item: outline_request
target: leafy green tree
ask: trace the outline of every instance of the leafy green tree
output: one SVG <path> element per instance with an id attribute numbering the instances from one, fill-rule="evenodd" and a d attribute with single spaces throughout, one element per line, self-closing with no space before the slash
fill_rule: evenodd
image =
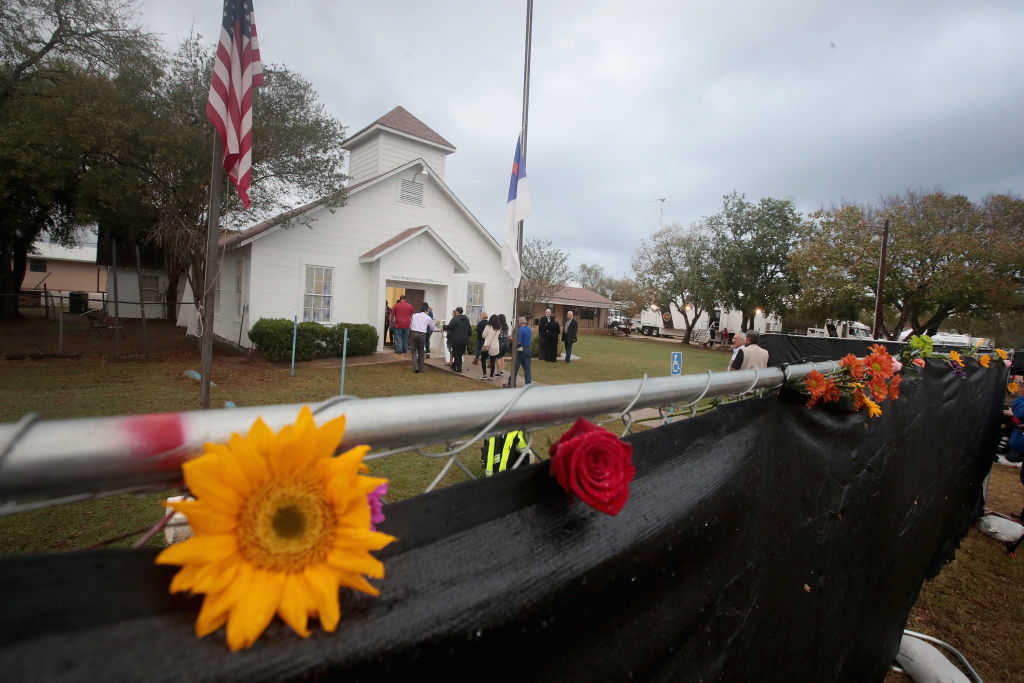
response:
<path id="1" fill-rule="evenodd" d="M 830 302 L 854 301 L 865 311 L 873 308 L 877 283 L 880 245 L 879 234 L 885 219 L 890 223 L 886 276 L 883 288 L 884 332 L 894 340 L 906 326 L 915 334 L 934 333 L 951 316 L 963 318 L 1022 309 L 1021 270 L 1024 259 L 1024 201 L 1006 196 L 990 197 L 977 206 L 963 196 L 938 192 L 927 194 L 909 192 L 902 196 L 885 199 L 877 205 L 848 205 L 811 215 L 793 261 L 800 267 L 805 302 L 825 306 Z"/>
<path id="2" fill-rule="evenodd" d="M 88 168 L 87 152 L 96 146 L 99 125 L 90 118 L 91 105 L 97 100 L 91 86 L 116 73 L 129 55 L 152 51 L 151 39 L 131 24 L 130 5 L 108 0 L 11 0 L 0 4 L 0 320 L 18 317 L 18 293 L 23 283 L 29 251 L 43 230 L 59 241 L 70 242 L 77 216 L 77 204 L 83 172 Z"/>
<path id="3" fill-rule="evenodd" d="M 755 311 L 760 308 L 767 314 L 782 314 L 793 301 L 800 285 L 790 264 L 790 253 L 800 233 L 801 219 L 791 200 L 763 198 L 757 203 L 748 202 L 743 195 L 733 192 L 723 198 L 722 211 L 703 220 L 705 228 L 709 231 L 713 245 L 711 252 L 715 270 L 716 289 L 720 302 L 743 313 L 742 329 L 746 331 L 752 327 Z"/>
<path id="4" fill-rule="evenodd" d="M 713 308 L 719 300 L 716 277 L 711 259 L 712 249 L 708 234 L 697 229 L 686 231 L 679 226 L 673 225 L 658 231 L 648 240 L 643 240 L 633 260 L 633 268 L 639 287 L 665 311 L 669 311 L 672 303 L 682 314 L 686 328 L 683 343 L 688 343 L 692 334 L 693 325 L 704 312 Z"/>

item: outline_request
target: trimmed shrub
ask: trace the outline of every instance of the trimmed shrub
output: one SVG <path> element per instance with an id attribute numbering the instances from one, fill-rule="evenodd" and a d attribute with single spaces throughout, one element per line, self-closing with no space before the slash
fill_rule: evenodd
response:
<path id="1" fill-rule="evenodd" d="M 315 322 L 301 322 L 297 327 L 295 359 L 299 361 L 307 361 L 315 358 L 332 357 L 340 357 L 342 350 L 344 329 L 348 327 L 349 333 L 348 355 L 352 356 L 373 354 L 376 350 L 378 334 L 374 326 L 363 324 L 340 323 L 330 328 Z M 250 339 L 259 351 L 269 360 L 274 362 L 289 361 L 291 357 L 293 330 L 293 321 L 285 319 L 259 319 L 248 332 Z"/>
<path id="2" fill-rule="evenodd" d="M 341 322 L 331 328 L 327 328 L 326 355 L 339 358 L 342 352 L 344 337 L 344 331 L 347 327 L 349 332 L 347 354 L 349 356 L 369 355 L 376 352 L 379 335 L 377 330 L 373 325 L 347 323 Z"/>
<path id="3" fill-rule="evenodd" d="M 275 362 L 288 361 L 291 357 L 293 332 L 293 321 L 285 319 L 260 319 L 253 325 L 248 334 L 249 338 L 258 350 L 262 352 L 266 359 Z M 299 323 L 296 341 L 296 360 L 311 360 L 315 354 L 317 333 L 311 330 L 310 325 L 320 326 L 315 323 Z"/>

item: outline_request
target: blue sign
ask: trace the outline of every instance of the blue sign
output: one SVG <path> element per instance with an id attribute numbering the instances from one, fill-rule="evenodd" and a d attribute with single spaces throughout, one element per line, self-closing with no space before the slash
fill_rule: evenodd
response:
<path id="1" fill-rule="evenodd" d="M 683 364 L 681 351 L 671 352 L 671 376 L 682 375 L 682 366 Z"/>

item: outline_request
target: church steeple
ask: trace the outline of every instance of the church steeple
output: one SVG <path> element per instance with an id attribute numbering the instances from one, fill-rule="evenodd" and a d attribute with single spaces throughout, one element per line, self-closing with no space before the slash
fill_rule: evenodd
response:
<path id="1" fill-rule="evenodd" d="M 443 178 L 446 157 L 455 151 L 454 145 L 402 107 L 398 106 L 348 138 L 341 146 L 350 152 L 349 175 L 355 183 L 387 172 L 416 158 L 423 158 L 437 174 Z"/>

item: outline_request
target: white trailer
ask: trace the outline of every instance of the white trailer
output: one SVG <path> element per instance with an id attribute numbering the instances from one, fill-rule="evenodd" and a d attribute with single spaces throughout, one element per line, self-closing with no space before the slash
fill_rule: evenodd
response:
<path id="1" fill-rule="evenodd" d="M 641 331 L 646 336 L 660 336 L 664 326 L 662 320 L 662 313 L 655 306 L 644 308 L 641 312 L 640 317 Z"/>

